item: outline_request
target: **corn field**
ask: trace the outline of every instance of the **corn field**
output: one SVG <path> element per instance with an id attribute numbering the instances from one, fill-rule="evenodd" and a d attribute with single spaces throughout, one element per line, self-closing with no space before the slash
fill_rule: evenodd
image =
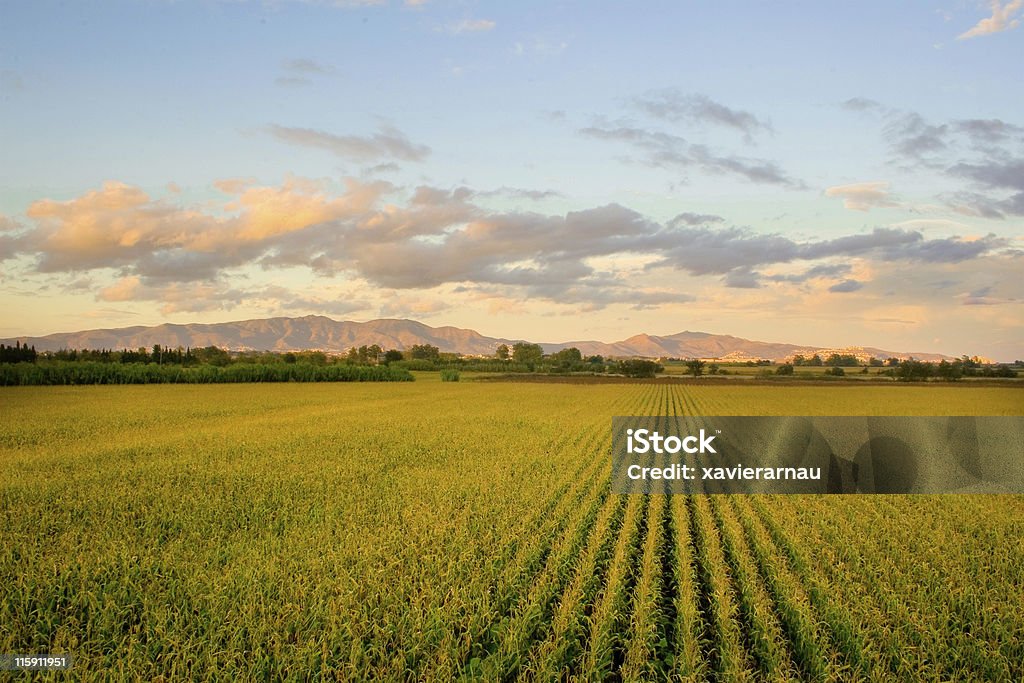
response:
<path id="1" fill-rule="evenodd" d="M 417 381 L 399 384 L 21 387 L 0 390 L 0 653 L 70 653 L 76 660 L 61 680 L 486 680 L 499 681 L 1024 680 L 1024 496 L 624 496 L 609 491 L 611 422 L 613 415 L 1020 415 L 1024 392 L 999 387 L 809 386 L 728 386 L 652 383 L 602 385 Z"/>

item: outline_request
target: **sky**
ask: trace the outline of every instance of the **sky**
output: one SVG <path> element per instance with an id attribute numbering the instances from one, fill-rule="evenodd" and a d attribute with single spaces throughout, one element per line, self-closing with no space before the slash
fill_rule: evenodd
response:
<path id="1" fill-rule="evenodd" d="M 0 337 L 100 328 L 316 314 L 347 321 L 402 317 L 531 341 L 618 340 L 642 332 L 658 335 L 695 330 L 777 342 L 985 356 L 1004 361 L 1024 356 L 1024 0 L 994 1 L 819 3 L 319 1 L 149 1 L 88 3 L 0 1 Z"/>

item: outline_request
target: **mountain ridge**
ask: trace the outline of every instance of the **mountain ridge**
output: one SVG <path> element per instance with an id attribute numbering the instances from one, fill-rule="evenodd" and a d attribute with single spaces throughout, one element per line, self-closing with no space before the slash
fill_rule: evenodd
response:
<path id="1" fill-rule="evenodd" d="M 354 347 L 376 344 L 386 349 L 395 348 L 404 350 L 416 344 L 432 344 L 442 351 L 473 355 L 493 355 L 499 344 L 511 345 L 526 340 L 484 336 L 475 330 L 450 326 L 432 327 L 416 320 L 397 318 L 376 319 L 364 322 L 335 320 L 326 316 L 309 315 L 300 317 L 278 317 L 214 323 L 164 323 L 160 325 L 96 329 L 36 336 L 22 336 L 0 339 L 0 343 L 34 345 L 38 351 L 54 351 L 66 348 L 85 349 L 151 348 L 155 343 L 168 347 L 186 346 L 191 347 L 216 346 L 233 351 L 283 351 L 317 350 L 340 353 Z M 735 336 L 685 330 L 671 335 L 637 334 L 617 342 L 583 340 L 540 344 L 548 353 L 575 346 L 585 355 L 661 358 L 700 358 L 730 360 L 766 359 L 780 362 L 797 354 L 826 356 L 832 353 L 850 353 L 861 358 L 913 357 L 922 360 L 939 360 L 952 358 L 939 353 L 895 352 L 872 347 L 851 346 L 835 348 L 751 340 Z"/>

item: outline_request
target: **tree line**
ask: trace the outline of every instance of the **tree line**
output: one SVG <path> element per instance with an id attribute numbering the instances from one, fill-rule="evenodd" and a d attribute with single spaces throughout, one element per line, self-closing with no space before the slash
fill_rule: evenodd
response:
<path id="1" fill-rule="evenodd" d="M 1017 376 L 1017 371 L 1006 364 L 986 365 L 974 358 L 963 356 L 952 361 L 943 360 L 938 363 L 925 362 L 912 359 L 900 361 L 893 367 L 889 368 L 883 373 L 900 381 L 925 381 L 931 378 L 948 381 L 957 381 L 965 377 L 996 378 L 1012 378 Z"/>
<path id="2" fill-rule="evenodd" d="M 318 366 L 307 363 L 247 364 L 240 363 L 227 366 L 204 365 L 196 366 L 145 364 L 120 364 L 91 361 L 54 361 L 49 363 L 24 363 L 0 365 L 0 386 L 51 385 L 142 384 L 184 383 L 189 384 L 222 383 L 279 382 L 360 382 L 413 381 L 413 376 L 407 370 L 382 366 L 365 366 L 338 364 Z"/>
<path id="3" fill-rule="evenodd" d="M 571 347 L 547 354 L 540 345 L 526 342 L 499 345 L 491 357 L 474 357 L 443 351 L 428 343 L 414 345 L 404 350 L 383 348 L 376 344 L 352 347 L 344 354 L 329 354 L 322 351 L 254 351 L 230 352 L 215 346 L 173 348 L 157 344 L 148 349 L 66 349 L 40 352 L 17 341 L 14 346 L 0 345 L 0 369 L 7 368 L 0 384 L 69 383 L 112 383 L 214 381 L 343 381 L 350 376 L 362 381 L 379 377 L 385 380 L 411 378 L 408 371 L 450 370 L 448 381 L 457 381 L 457 371 L 564 374 L 614 374 L 638 378 L 653 377 L 665 370 L 659 362 L 645 359 L 614 359 L 596 355 L 584 356 L 578 348 Z M 965 377 L 1017 377 L 1017 371 L 1006 365 L 987 365 L 966 355 L 952 361 L 931 363 L 910 359 L 869 359 L 864 366 L 853 354 L 831 354 L 824 359 L 818 353 L 808 358 L 798 354 L 789 362 L 775 366 L 774 375 L 793 376 L 795 367 L 828 367 L 826 375 L 843 376 L 852 367 L 860 367 L 863 374 L 871 367 L 881 368 L 878 373 L 902 381 L 922 381 L 932 379 L 955 381 Z M 237 370 L 227 373 L 212 372 L 180 373 L 159 370 L 123 371 L 100 370 L 102 366 L 134 366 L 178 369 L 229 368 L 236 366 L 270 366 L 272 370 Z M 698 359 L 681 360 L 691 376 L 727 374 L 718 364 Z M 308 370 L 332 367 L 388 367 L 396 373 L 354 373 Z M 23 366 L 41 366 L 45 371 L 35 371 Z M 756 365 L 772 365 L 771 361 L 758 361 Z"/>
<path id="4" fill-rule="evenodd" d="M 35 362 L 37 358 L 37 353 L 34 346 L 22 346 L 20 341 L 16 341 L 16 346 L 8 346 L 4 344 L 0 344 L 0 363 L 4 363 Z"/>

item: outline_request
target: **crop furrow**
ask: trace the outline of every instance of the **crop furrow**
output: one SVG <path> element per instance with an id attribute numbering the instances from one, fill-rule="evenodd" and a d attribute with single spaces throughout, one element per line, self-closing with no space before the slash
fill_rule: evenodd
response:
<path id="1" fill-rule="evenodd" d="M 594 601 L 602 585 L 612 560 L 614 545 L 623 524 L 629 496 L 617 496 L 619 502 L 611 515 L 603 519 L 592 536 L 571 584 L 563 595 L 552 619 L 552 628 L 547 638 L 536 648 L 524 672 L 526 678 L 542 680 L 565 679 L 576 671 L 589 642 L 588 619 L 594 608 Z"/>
<path id="2" fill-rule="evenodd" d="M 464 675 L 471 677 L 483 676 L 490 679 L 510 680 L 516 676 L 527 661 L 527 654 L 533 641 L 539 637 L 543 637 L 545 629 L 550 625 L 550 617 L 555 599 L 562 591 L 578 559 L 579 552 L 598 523 L 601 515 L 611 515 L 615 508 L 616 497 L 609 494 L 607 481 L 594 504 L 580 515 L 582 519 L 575 525 L 575 531 L 560 538 L 541 575 L 535 580 L 527 598 L 510 617 L 504 619 L 497 625 L 496 648 L 485 653 L 485 657 L 471 658 L 463 671 Z"/>
<path id="3" fill-rule="evenodd" d="M 708 503 L 705 495 L 687 496 L 690 519 L 690 531 L 694 541 L 696 566 L 700 595 L 700 607 L 703 618 L 708 627 L 705 642 L 704 656 L 717 680 L 733 680 L 744 678 L 743 655 L 735 612 L 735 604 L 729 590 L 727 572 L 714 525 L 707 510 Z"/>
<path id="4" fill-rule="evenodd" d="M 631 616 L 633 594 L 642 553 L 643 544 L 647 534 L 646 523 L 650 505 L 650 495 L 631 496 L 636 499 L 636 513 L 632 523 L 624 525 L 608 576 L 608 580 L 603 593 L 591 618 L 591 634 L 583 668 L 588 678 L 617 674 L 625 656 L 623 634 L 627 631 Z"/>
<path id="5" fill-rule="evenodd" d="M 667 519 L 670 512 L 667 494 L 654 494 L 649 505 L 648 528 L 632 602 L 632 614 L 628 644 L 625 648 L 620 673 L 623 680 L 652 680 L 666 678 L 665 656 L 669 641 L 666 635 L 666 625 L 670 624 L 674 615 L 665 612 L 664 586 L 667 580 L 671 580 L 672 574 L 666 572 L 664 549 L 666 542 Z"/>
<path id="6" fill-rule="evenodd" d="M 674 588 L 675 598 L 673 606 L 676 616 L 672 629 L 674 636 L 669 642 L 674 663 L 674 675 L 687 679 L 704 674 L 708 662 L 707 653 L 709 646 L 705 646 L 710 628 L 707 615 L 702 609 L 697 562 L 688 503 L 690 496 L 677 495 L 672 497 L 672 525 L 674 529 L 672 536 L 675 540 L 675 554 L 672 561 L 674 568 L 671 584 Z"/>
<path id="7" fill-rule="evenodd" d="M 769 590 L 788 642 L 788 648 L 793 654 L 796 665 L 803 675 L 815 680 L 821 680 L 829 676 L 829 665 L 823 636 L 818 631 L 816 618 L 800 583 L 790 574 L 783 558 L 778 558 L 772 551 L 773 545 L 766 531 L 758 525 L 755 517 L 740 505 L 736 505 L 741 524 L 763 580 Z M 733 497 L 737 503 L 747 497 Z"/>
<path id="8" fill-rule="evenodd" d="M 788 660 L 782 635 L 776 622 L 772 603 L 760 582 L 756 567 L 746 552 L 742 531 L 722 500 L 731 496 L 712 496 L 710 500 L 712 512 L 721 534 L 725 558 L 729 568 L 743 623 L 743 644 L 755 660 L 760 677 L 776 679 L 784 678 Z"/>

